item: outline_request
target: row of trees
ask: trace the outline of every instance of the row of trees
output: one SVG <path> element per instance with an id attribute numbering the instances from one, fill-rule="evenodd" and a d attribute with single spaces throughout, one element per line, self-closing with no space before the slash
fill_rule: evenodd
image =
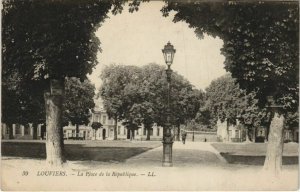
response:
<path id="1" fill-rule="evenodd" d="M 162 11 L 165 16 L 171 11 L 176 11 L 174 22 L 181 21 L 186 22 L 195 29 L 195 33 L 201 38 L 205 32 L 213 36 L 219 36 L 224 42 L 223 48 L 220 50 L 225 57 L 225 67 L 237 81 L 241 87 L 249 93 L 254 91 L 256 95 L 258 106 L 265 106 L 268 102 L 268 98 L 274 98 L 270 102 L 271 121 L 267 153 L 264 168 L 279 174 L 282 166 L 283 132 L 286 113 L 298 111 L 299 89 L 299 9 L 298 2 L 262 2 L 258 1 L 250 3 L 236 2 L 219 2 L 193 1 L 187 4 L 174 1 L 168 0 Z"/>
<path id="2" fill-rule="evenodd" d="M 238 119 L 241 127 L 246 130 L 246 139 L 247 141 L 251 140 L 255 142 L 255 137 L 256 129 L 261 126 L 266 127 L 266 139 L 268 139 L 269 132 L 271 120 L 271 113 L 266 106 L 264 107 L 260 107 L 254 91 L 248 93 L 244 90 L 240 89 L 240 87 L 236 79 L 232 78 L 230 73 L 211 82 L 208 88 L 207 86 L 205 97 L 205 105 L 199 109 L 199 111 L 196 117 L 196 121 L 202 124 L 207 126 L 214 127 L 218 119 L 222 122 L 226 121 L 227 125 L 227 136 L 228 134 L 228 129 L 229 125 L 236 125 Z M 285 126 L 286 129 L 292 129 L 298 127 L 298 111 L 286 113 Z"/>
<path id="3" fill-rule="evenodd" d="M 166 123 L 167 91 L 167 85 L 165 67 L 157 64 L 150 64 L 140 67 L 135 66 L 115 65 L 106 66 L 102 72 L 101 79 L 103 83 L 100 89 L 99 94 L 103 100 L 104 106 L 109 116 L 117 121 L 123 121 L 126 128 L 130 131 L 137 130 L 142 123 L 147 131 L 147 140 L 150 140 L 150 130 L 155 122 L 158 126 L 162 126 Z M 188 121 L 195 118 L 199 108 L 203 103 L 204 92 L 194 89 L 190 83 L 180 75 L 175 72 L 172 74 L 171 93 L 171 122 L 178 128 L 177 135 L 179 139 L 179 130 L 180 124 L 184 124 Z M 115 134 L 115 140 L 117 135 Z"/>
<path id="4" fill-rule="evenodd" d="M 226 58 L 225 63 L 226 70 L 230 71 L 241 87 L 249 92 L 255 91 L 259 107 L 267 104 L 267 95 L 273 96 L 275 103 L 283 105 L 283 111 L 273 107 L 268 149 L 265 167 L 276 171 L 280 170 L 282 162 L 282 151 L 283 147 L 282 134 L 285 114 L 296 111 L 298 106 L 299 32 L 299 8 L 297 2 L 256 2 L 252 3 L 234 2 L 219 2 L 193 1 L 189 3 L 181 3 L 177 1 L 167 0 L 162 12 L 166 15 L 172 10 L 176 12 L 174 21 L 184 21 L 194 28 L 197 35 L 202 36 L 204 32 L 214 36 L 219 36 L 224 42 L 222 52 Z M 61 1 L 7 0 L 3 2 L 2 21 L 2 79 L 7 78 L 11 79 L 6 86 L 13 87 L 15 82 L 24 82 L 26 87 L 30 88 L 32 84 L 38 84 L 41 89 L 36 92 L 28 92 L 32 95 L 44 93 L 47 124 L 47 130 L 49 138 L 47 142 L 47 162 L 51 164 L 62 164 L 63 160 L 61 132 L 62 94 L 52 94 L 51 89 L 56 88 L 61 93 L 64 87 L 64 79 L 68 76 L 78 77 L 82 79 L 86 79 L 86 74 L 91 72 L 93 67 L 97 64 L 96 55 L 99 48 L 99 42 L 94 33 L 106 17 L 109 10 L 112 9 L 113 13 L 121 12 L 125 1 L 104 1 L 96 0 L 83 2 L 69 0 Z M 130 3 L 130 10 L 136 10 L 141 1 L 135 0 Z M 12 99 L 13 91 L 3 94 L 3 99 Z"/>
<path id="5" fill-rule="evenodd" d="M 37 124 L 45 124 L 45 111 L 43 94 L 41 94 L 40 87 L 34 84 L 24 85 L 24 81 L 17 82 L 5 77 L 2 81 L 2 92 L 3 96 L 2 109 L 2 122 L 8 126 L 9 130 L 9 137 L 12 138 L 12 124 L 21 124 L 26 125 L 32 122 L 33 130 L 33 139 L 37 139 Z M 94 103 L 95 89 L 94 85 L 88 80 L 81 82 L 77 77 L 65 78 L 65 95 L 63 103 L 62 126 L 65 126 L 71 123 L 76 126 L 77 138 L 79 131 L 78 129 L 79 125 L 88 124 L 95 105 Z M 15 76 L 16 80 L 19 77 Z"/>
<path id="6" fill-rule="evenodd" d="M 121 0 L 111 1 L 94 0 L 90 1 L 75 1 L 71 0 L 57 1 L 13 0 L 5 0 L 2 4 L 2 81 L 7 78 L 13 79 L 8 84 L 9 87 L 15 86 L 16 89 L 3 94 L 3 103 L 7 103 L 14 91 L 23 92 L 17 88 L 29 89 L 35 86 L 34 91 L 28 91 L 30 97 L 44 97 L 45 116 L 47 127 L 48 140 L 46 142 L 46 146 L 47 162 L 51 165 L 61 165 L 64 161 L 63 153 L 62 116 L 64 88 L 66 77 L 76 77 L 82 80 L 87 79 L 86 75 L 91 73 L 93 68 L 97 65 L 97 52 L 100 51 L 100 41 L 95 35 L 95 31 L 98 29 L 110 10 L 115 14 L 122 12 L 125 1 Z M 135 0 L 129 3 L 129 11 L 136 10 L 141 1 Z M 13 123 L 9 116 L 4 118 L 6 122 Z M 20 105 L 20 101 L 17 95 L 15 106 Z M 8 113 L 16 114 L 12 109 Z M 24 85 L 13 85 L 19 82 Z"/>

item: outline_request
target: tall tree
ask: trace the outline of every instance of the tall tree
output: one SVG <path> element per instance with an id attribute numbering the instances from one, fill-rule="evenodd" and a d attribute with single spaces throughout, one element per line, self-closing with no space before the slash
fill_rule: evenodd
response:
<path id="1" fill-rule="evenodd" d="M 139 120 L 145 127 L 147 131 L 147 140 L 150 140 L 150 134 L 153 124 L 156 123 L 161 126 L 164 126 L 167 118 L 165 113 L 167 109 L 167 83 L 166 78 L 165 67 L 154 63 L 145 65 L 141 69 L 141 74 L 137 84 L 137 89 L 136 94 L 139 95 L 136 100 L 136 104 L 133 109 L 137 110 L 133 115 L 140 118 Z M 171 114 L 171 118 L 172 124 L 178 128 L 177 133 L 177 139 L 179 138 L 180 130 L 180 124 L 184 124 L 187 120 L 195 118 L 195 116 L 200 106 L 203 99 L 201 91 L 193 88 L 193 86 L 185 79 L 180 75 L 174 72 L 171 79 L 171 100 L 170 104 L 172 113 Z"/>
<path id="2" fill-rule="evenodd" d="M 251 134 L 251 140 L 255 143 L 257 127 L 264 126 L 266 129 L 265 137 L 265 141 L 269 140 L 268 139 L 268 135 L 270 126 L 270 121 L 271 121 L 270 117 L 271 113 L 266 110 L 266 108 L 260 108 L 258 105 L 258 100 L 254 97 L 256 97 L 256 93 L 252 92 L 243 97 L 240 103 L 241 107 L 242 106 L 238 116 L 240 118 L 238 118 L 241 124 L 245 127 L 246 127 L 246 141 L 250 140 L 249 139 L 249 134 Z"/>
<path id="3" fill-rule="evenodd" d="M 115 122 L 125 119 L 124 115 L 130 110 L 134 101 L 132 98 L 133 94 L 128 93 L 131 91 L 135 93 L 136 88 L 134 88 L 134 82 L 132 82 L 138 78 L 138 71 L 139 71 L 138 67 L 133 66 L 113 65 L 109 65 L 111 66 L 106 66 L 102 72 L 100 77 L 102 81 L 102 84 L 100 88 L 99 94 L 103 100 L 104 107 L 110 118 L 114 118 Z M 114 140 L 118 139 L 117 138 L 117 124 L 115 123 L 114 130 L 115 134 L 114 135 Z"/>
<path id="4" fill-rule="evenodd" d="M 77 77 L 81 79 L 85 79 L 87 73 L 91 73 L 93 68 L 97 63 L 96 55 L 99 50 L 99 40 L 95 37 L 95 32 L 107 15 L 110 8 L 114 14 L 121 12 L 126 1 L 105 1 L 97 0 L 83 1 L 79 0 L 51 1 L 27 0 L 3 0 L 2 23 L 2 63 L 9 72 L 16 68 L 23 79 L 30 80 L 43 81 L 43 88 L 45 103 L 47 134 L 46 148 L 47 158 L 47 162 L 51 165 L 60 165 L 64 162 L 63 149 L 63 138 L 61 122 L 62 108 L 64 89 L 64 79 L 68 76 Z M 141 1 L 135 0 L 129 4 L 129 11 L 137 10 Z"/>
<path id="5" fill-rule="evenodd" d="M 204 92 L 201 90 L 196 89 L 187 81 L 182 79 L 178 79 L 177 83 L 175 83 L 181 87 L 176 87 L 171 90 L 174 90 L 170 93 L 175 96 L 173 97 L 172 98 L 172 109 L 173 123 L 176 129 L 178 130 L 173 130 L 176 135 L 177 142 L 178 141 L 180 140 L 180 125 L 184 124 L 187 125 L 188 123 L 196 118 L 197 113 L 204 103 Z M 182 78 L 179 76 L 173 78 L 178 78 L 178 77 Z M 173 82 L 176 81 L 177 80 L 173 80 Z"/>
<path id="6" fill-rule="evenodd" d="M 104 106 L 109 113 L 114 112 L 113 114 L 118 116 L 119 119 L 123 119 L 139 126 L 142 123 L 147 131 L 147 140 L 150 140 L 150 134 L 153 124 L 156 123 L 160 126 L 164 126 L 166 122 L 167 96 L 167 84 L 165 71 L 165 67 L 155 64 L 149 64 L 140 68 L 131 66 L 115 66 L 117 65 L 108 66 L 103 72 L 101 76 L 103 84 L 100 90 L 100 94 L 104 101 Z M 195 90 L 190 83 L 181 76 L 174 72 L 172 76 L 173 81 L 172 82 L 171 104 L 173 113 L 171 114 L 173 123 L 177 125 L 184 122 L 185 120 L 194 118 L 201 102 L 203 92 Z"/>
<path id="7" fill-rule="evenodd" d="M 7 73 L 5 67 L 3 67 L 2 74 L 2 84 L 1 88 L 2 96 L 2 109 L 1 114 L 2 122 L 4 122 L 9 130 L 9 138 L 12 139 L 13 137 L 13 130 L 12 125 L 15 123 L 20 123 L 21 119 L 22 111 L 22 106 L 20 100 L 20 94 L 21 96 L 20 89 L 20 84 L 21 80 L 17 72 Z"/>
<path id="8" fill-rule="evenodd" d="M 127 130 L 127 138 L 131 140 L 133 140 L 135 136 L 134 133 L 134 131 L 139 129 L 140 127 L 139 125 L 135 123 L 131 120 L 127 120 L 122 123 L 125 127 Z"/>
<path id="9" fill-rule="evenodd" d="M 79 78 L 72 77 L 70 78 L 66 78 L 65 85 L 65 97 L 63 105 L 64 110 L 63 112 L 64 124 L 67 124 L 69 122 L 76 126 L 76 138 L 78 138 L 79 134 L 79 125 L 83 125 L 83 124 L 87 125 L 89 123 L 89 119 L 91 116 L 91 112 L 95 106 L 94 100 L 95 92 L 95 88 L 93 84 L 88 80 L 81 82 Z"/>
<path id="10" fill-rule="evenodd" d="M 157 122 L 156 119 L 157 109 L 158 105 L 155 102 L 159 99 L 160 95 L 157 92 L 158 88 L 161 84 L 158 83 L 164 82 L 164 69 L 162 66 L 152 63 L 153 64 L 148 64 L 142 67 L 141 68 L 138 85 L 137 84 L 138 90 L 137 92 L 139 96 L 137 103 L 132 107 L 133 112 L 132 114 L 140 124 L 143 124 L 147 132 L 146 140 L 150 140 L 151 133 L 153 124 Z"/>
<path id="11" fill-rule="evenodd" d="M 37 139 L 37 125 L 45 122 L 45 116 L 43 102 L 43 94 L 41 91 L 39 82 L 23 80 L 16 70 L 9 72 L 8 73 L 7 68 L 4 67 L 2 70 L 2 122 L 6 123 L 7 127 L 9 130 L 9 138 L 12 139 L 13 137 L 12 128 L 12 124 L 20 124 L 27 125 L 28 123 L 32 123 L 33 129 L 33 139 Z M 26 86 L 26 89 L 23 88 Z"/>
<path id="12" fill-rule="evenodd" d="M 162 11 L 167 15 L 170 10 L 176 11 L 174 21 L 186 21 L 190 26 L 194 28 L 197 35 L 202 36 L 204 32 L 214 36 L 218 36 L 223 40 L 224 44 L 221 50 L 222 54 L 226 57 L 225 63 L 225 67 L 239 83 L 242 88 L 248 91 L 255 91 L 259 102 L 260 106 L 265 106 L 267 102 L 267 96 L 271 96 L 275 99 L 270 108 L 273 114 L 270 129 L 267 153 L 264 166 L 266 170 L 276 173 L 280 172 L 282 165 L 283 137 L 284 117 L 288 111 L 294 111 L 298 109 L 299 71 L 299 2 L 261 2 L 259 1 L 250 3 L 238 2 L 224 2 L 214 3 L 199 1 L 194 1 L 188 4 L 172 1 L 168 1 Z M 283 108 L 277 108 L 281 104 Z"/>
<path id="13" fill-rule="evenodd" d="M 230 124 L 236 124 L 238 120 L 246 129 L 246 140 L 249 141 L 249 134 L 252 134 L 251 140 L 255 143 L 256 128 L 262 125 L 268 127 L 268 123 L 270 122 L 267 111 L 258 107 L 258 100 L 254 97 L 256 96 L 255 92 L 251 92 L 247 94 L 245 91 L 240 89 L 239 85 L 235 79 L 231 77 L 232 76 L 228 74 L 213 81 L 206 90 L 206 103 L 204 107 L 200 109 L 198 118 L 209 117 L 212 119 L 203 119 L 207 124 L 212 123 L 214 126 L 218 118 L 222 122 L 226 121 L 227 125 L 227 140 L 229 139 L 228 130 Z"/>
<path id="14" fill-rule="evenodd" d="M 221 77 L 211 82 L 210 86 L 206 90 L 206 103 L 205 108 L 212 112 L 216 118 L 214 119 L 215 123 L 218 117 L 222 122 L 226 121 L 227 127 L 227 133 L 226 140 L 229 141 L 229 131 L 228 129 L 231 124 L 235 125 L 238 116 L 240 112 L 244 106 L 241 105 L 243 97 L 246 95 L 239 87 L 236 83 L 234 79 L 228 74 Z"/>
<path id="15" fill-rule="evenodd" d="M 90 3 L 84 4 L 77 1 L 4 1 L 2 14 L 3 22 L 3 63 L 11 68 L 17 68 L 22 77 L 39 81 L 45 81 L 44 93 L 45 102 L 47 133 L 46 151 L 47 155 L 47 162 L 52 165 L 60 165 L 64 162 L 63 150 L 62 127 L 61 123 L 64 83 L 64 76 L 76 76 L 84 79 L 86 74 L 91 72 L 92 68 L 96 63 L 96 55 L 99 43 L 93 32 L 96 30 L 95 25 L 99 25 L 99 22 L 104 19 L 110 5 L 98 2 L 96 6 Z M 97 15 L 92 13 L 97 11 Z"/>
<path id="16" fill-rule="evenodd" d="M 97 130 L 101 128 L 102 127 L 104 126 L 99 122 L 92 122 L 91 126 L 94 131 L 95 140 L 96 140 L 96 136 Z"/>

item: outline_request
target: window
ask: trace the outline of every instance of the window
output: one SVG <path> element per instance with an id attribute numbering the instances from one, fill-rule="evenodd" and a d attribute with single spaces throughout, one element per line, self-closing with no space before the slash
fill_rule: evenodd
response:
<path id="1" fill-rule="evenodd" d="M 93 122 L 101 122 L 99 120 L 99 116 L 98 115 L 94 115 Z"/>
<path id="2" fill-rule="evenodd" d="M 232 136 L 230 137 L 234 136 L 232 134 L 232 130 L 229 130 L 229 136 Z"/>
<path id="3" fill-rule="evenodd" d="M 118 131 L 117 133 L 119 136 L 120 132 L 121 127 L 119 125 L 117 131 Z"/>
<path id="4" fill-rule="evenodd" d="M 239 138 L 239 130 L 235 130 L 235 137 L 238 138 Z"/>
<path id="5" fill-rule="evenodd" d="M 19 124 L 15 124 L 15 134 L 21 134 L 21 128 Z"/>
<path id="6" fill-rule="evenodd" d="M 144 127 L 143 132 L 144 137 L 146 134 L 146 129 Z"/>
<path id="7" fill-rule="evenodd" d="M 114 119 L 109 118 L 108 121 L 108 122 L 110 125 L 114 125 L 115 123 L 114 124 Z"/>
<path id="8" fill-rule="evenodd" d="M 6 126 L 5 129 L 6 134 L 9 134 L 9 131 L 10 127 L 8 126 Z"/>
<path id="9" fill-rule="evenodd" d="M 126 130 L 124 127 L 124 135 L 126 135 L 127 128 Z"/>
<path id="10" fill-rule="evenodd" d="M 290 138 L 290 131 L 286 131 L 285 134 L 285 139 L 289 140 Z"/>
<path id="11" fill-rule="evenodd" d="M 103 124 L 104 126 L 106 123 L 106 117 L 107 119 L 106 115 L 103 115 L 103 122 L 102 120 Z"/>
<path id="12" fill-rule="evenodd" d="M 160 134 L 160 128 L 157 128 L 157 136 L 161 135 Z"/>

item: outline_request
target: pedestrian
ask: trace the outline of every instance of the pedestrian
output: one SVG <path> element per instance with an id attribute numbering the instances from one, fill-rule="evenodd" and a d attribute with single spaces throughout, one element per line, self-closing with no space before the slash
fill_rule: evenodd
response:
<path id="1" fill-rule="evenodd" d="M 186 131 L 182 132 L 182 140 L 183 144 L 185 144 L 185 140 L 186 140 L 187 133 L 185 132 Z"/>
<path id="2" fill-rule="evenodd" d="M 205 142 L 208 140 L 205 138 L 204 141 Z"/>

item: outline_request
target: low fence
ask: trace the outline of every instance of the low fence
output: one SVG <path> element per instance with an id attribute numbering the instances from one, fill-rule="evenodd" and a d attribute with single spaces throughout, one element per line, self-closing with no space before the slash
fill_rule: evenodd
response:
<path id="1" fill-rule="evenodd" d="M 186 131 L 187 134 L 186 141 L 193 141 L 193 137 L 194 137 L 194 141 L 201 142 L 218 142 L 217 134 L 216 132 L 212 132 L 196 131 Z"/>

